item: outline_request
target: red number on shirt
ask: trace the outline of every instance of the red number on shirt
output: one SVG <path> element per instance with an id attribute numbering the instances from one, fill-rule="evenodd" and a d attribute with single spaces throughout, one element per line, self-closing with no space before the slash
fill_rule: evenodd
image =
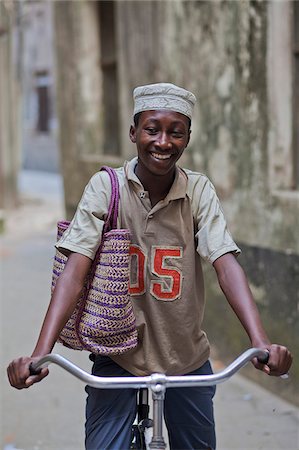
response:
<path id="1" fill-rule="evenodd" d="M 131 295 L 142 295 L 145 291 L 145 263 L 146 259 L 145 255 L 140 247 L 136 245 L 130 245 L 131 269 L 131 277 L 130 282 L 129 291 Z M 134 279 L 132 279 L 132 275 L 134 275 Z"/>
<path id="2" fill-rule="evenodd" d="M 170 266 L 166 259 L 175 258 L 182 258 L 182 254 L 183 252 L 181 247 L 158 247 L 152 246 L 152 273 L 163 279 L 159 280 L 151 280 L 150 292 L 157 300 L 167 300 L 169 301 L 177 299 L 181 294 L 182 284 L 182 273 L 178 268 Z M 144 294 L 146 289 L 145 282 L 145 276 L 146 256 L 140 247 L 136 245 L 130 245 L 131 266 L 130 287 L 129 286 L 130 295 L 140 295 Z"/>
<path id="3" fill-rule="evenodd" d="M 163 289 L 163 284 L 165 287 L 165 282 L 161 281 L 151 281 L 151 294 L 159 300 L 169 300 L 169 301 L 177 299 L 181 295 L 182 281 L 182 272 L 177 268 L 169 266 L 170 265 L 166 266 L 166 259 L 171 258 L 182 258 L 182 247 L 153 247 L 152 262 L 152 272 L 160 277 L 165 279 L 169 279 L 169 287 Z"/>

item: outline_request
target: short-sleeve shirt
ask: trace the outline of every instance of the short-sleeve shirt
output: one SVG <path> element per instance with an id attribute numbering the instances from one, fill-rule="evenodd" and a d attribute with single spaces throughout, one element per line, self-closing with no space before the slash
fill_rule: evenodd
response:
<path id="1" fill-rule="evenodd" d="M 159 372 L 171 375 L 185 374 L 200 367 L 209 357 L 209 343 L 202 326 L 205 302 L 203 277 L 201 259 L 213 262 L 225 253 L 232 252 L 236 254 L 240 252 L 230 234 L 214 187 L 205 175 L 177 167 L 174 182 L 166 198 L 152 207 L 149 196 L 134 171 L 137 163 L 136 157 L 122 167 L 116 170 L 120 185 L 120 206 L 118 220 L 118 227 L 129 229 L 132 237 L 131 246 L 130 292 L 136 318 L 138 333 L 138 344 L 136 348 L 118 356 L 112 356 L 113 360 L 133 374 L 138 376 Z M 61 252 L 73 251 L 93 259 L 100 242 L 104 221 L 107 214 L 111 192 L 110 179 L 108 174 L 102 170 L 92 177 L 86 188 L 70 226 L 56 245 Z"/>

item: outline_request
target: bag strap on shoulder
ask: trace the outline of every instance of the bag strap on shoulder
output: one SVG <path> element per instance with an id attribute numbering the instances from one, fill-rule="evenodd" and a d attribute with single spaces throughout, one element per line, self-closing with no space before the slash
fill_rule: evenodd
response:
<path id="1" fill-rule="evenodd" d="M 107 216 L 104 227 L 104 232 L 117 228 L 117 221 L 119 205 L 119 184 L 117 175 L 115 170 L 108 166 L 104 166 L 100 169 L 107 172 L 110 178 L 111 184 L 111 195 L 109 207 Z"/>

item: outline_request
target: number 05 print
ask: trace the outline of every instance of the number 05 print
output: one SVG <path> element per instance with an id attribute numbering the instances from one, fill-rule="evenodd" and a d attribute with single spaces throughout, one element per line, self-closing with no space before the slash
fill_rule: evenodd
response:
<path id="1" fill-rule="evenodd" d="M 171 259 L 182 259 L 183 251 L 182 247 L 166 246 L 168 247 L 152 246 L 151 273 L 160 278 L 158 279 L 150 281 L 150 292 L 152 296 L 159 300 L 170 301 L 180 298 L 182 286 L 182 271 L 171 265 Z M 131 245 L 130 250 L 131 262 L 130 293 L 132 296 L 136 296 L 144 294 L 146 289 L 146 284 L 145 280 L 146 272 L 146 264 L 147 258 L 141 247 L 135 245 Z"/>
<path id="2" fill-rule="evenodd" d="M 182 272 L 176 267 L 171 266 L 170 259 L 181 259 L 182 257 L 183 251 L 181 247 L 171 247 L 173 246 L 162 247 L 154 246 L 152 249 L 152 273 L 160 277 L 160 280 L 151 280 L 151 293 L 157 300 L 171 301 L 180 298 L 182 286 Z"/>

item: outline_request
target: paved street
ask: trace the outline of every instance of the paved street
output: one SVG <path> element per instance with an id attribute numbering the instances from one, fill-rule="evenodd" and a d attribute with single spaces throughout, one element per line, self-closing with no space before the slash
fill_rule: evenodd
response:
<path id="1" fill-rule="evenodd" d="M 61 180 L 53 175 L 43 176 L 39 173 L 27 172 L 20 179 L 23 196 L 23 204 L 20 209 L 11 213 L 8 219 L 8 230 L 1 238 L 0 254 L 1 258 L 1 372 L 1 405 L 2 425 L 1 448 L 5 450 L 80 450 L 84 448 L 83 440 L 85 391 L 81 382 L 72 378 L 57 367 L 52 366 L 50 376 L 41 383 L 28 390 L 19 391 L 11 389 L 6 379 L 5 369 L 8 362 L 16 356 L 30 353 L 38 334 L 49 299 L 52 261 L 54 250 L 56 220 L 63 217 L 61 198 Z M 298 450 L 298 409 L 239 375 L 232 380 L 218 387 L 215 401 L 218 442 L 218 450 L 260 450 Z M 64 355 L 86 369 L 91 369 L 87 354 L 68 350 L 57 345 L 55 351 Z"/>

